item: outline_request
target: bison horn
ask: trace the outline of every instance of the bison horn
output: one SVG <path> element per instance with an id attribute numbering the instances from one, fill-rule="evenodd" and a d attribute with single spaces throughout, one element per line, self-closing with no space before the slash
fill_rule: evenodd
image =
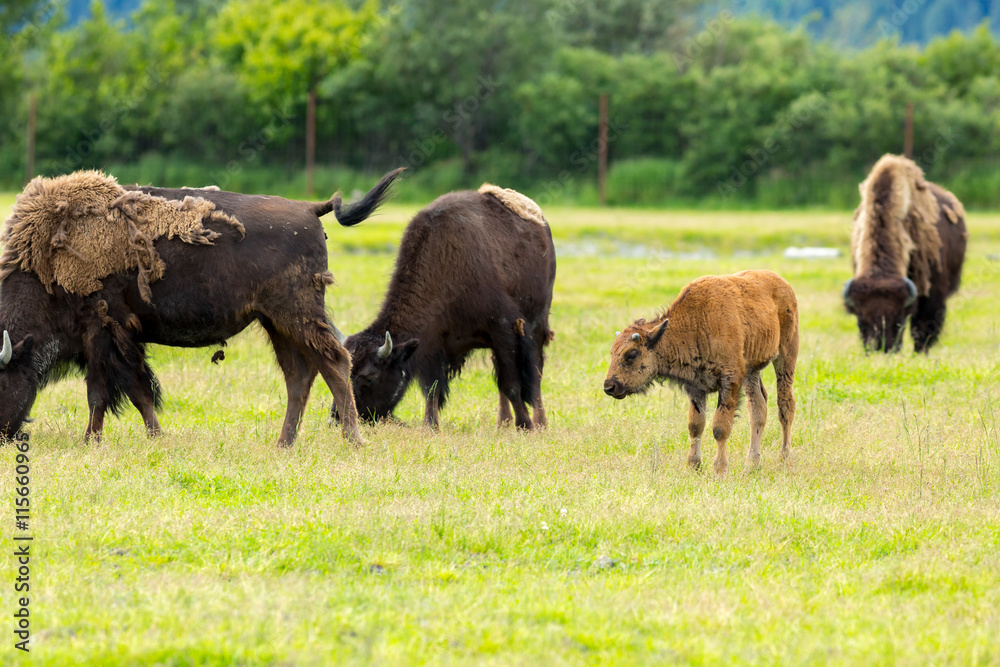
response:
<path id="1" fill-rule="evenodd" d="M 339 329 L 337 326 L 331 323 L 334 335 L 338 343 L 342 346 L 346 343 L 347 337 Z"/>
<path id="2" fill-rule="evenodd" d="M 633 333 L 630 339 L 634 342 L 639 342 L 640 338 L 640 334 L 638 333 Z"/>
<path id="3" fill-rule="evenodd" d="M 385 340 L 382 346 L 378 349 L 377 354 L 379 359 L 387 359 L 391 355 L 393 347 L 393 342 L 390 333 L 386 330 Z"/>
<path id="4" fill-rule="evenodd" d="M 10 361 L 12 356 L 12 347 L 8 331 L 5 329 L 3 332 L 3 342 L 2 349 L 0 349 L 0 370 L 6 367 Z"/>
<path id="5" fill-rule="evenodd" d="M 854 301 L 850 296 L 850 292 L 853 282 L 852 278 L 845 283 L 843 288 L 842 295 L 843 300 L 848 307 L 852 308 L 856 305 Z"/>
<path id="6" fill-rule="evenodd" d="M 916 301 L 917 297 L 917 289 L 913 281 L 908 278 L 904 278 L 904 281 L 907 287 L 908 291 L 908 296 L 904 304 L 904 308 L 908 307 Z"/>

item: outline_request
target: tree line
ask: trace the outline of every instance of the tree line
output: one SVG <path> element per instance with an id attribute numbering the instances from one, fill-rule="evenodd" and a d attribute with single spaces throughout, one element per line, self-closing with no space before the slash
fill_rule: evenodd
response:
<path id="1" fill-rule="evenodd" d="M 890 37 L 865 50 L 843 51 L 801 29 L 745 15 L 745 0 L 721 2 L 638 0 L 372 0 L 349 2 L 342 0 L 179 0 L 145 3 L 127 20 L 114 18 L 96 1 L 89 18 L 69 26 L 53 1 L 14 0 L 0 14 L 5 40 L 0 49 L 0 185 L 19 189 L 27 173 L 29 126 L 34 118 L 34 173 L 55 174 L 82 168 L 105 168 L 125 180 L 300 194 L 310 187 L 303 172 L 311 154 L 319 168 L 316 190 L 366 185 L 372 173 L 398 166 L 410 166 L 409 187 L 416 198 L 488 180 L 518 188 L 544 200 L 590 203 L 596 199 L 598 98 L 609 95 L 609 202 L 622 205 L 787 206 L 853 207 L 859 180 L 882 153 L 902 151 L 905 105 L 913 104 L 915 157 L 928 173 L 975 207 L 999 205 L 1000 45 L 984 24 L 970 33 L 956 32 L 917 48 Z"/>

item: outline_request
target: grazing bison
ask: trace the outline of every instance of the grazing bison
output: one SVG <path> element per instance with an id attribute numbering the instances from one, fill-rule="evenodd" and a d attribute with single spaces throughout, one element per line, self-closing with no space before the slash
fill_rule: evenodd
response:
<path id="1" fill-rule="evenodd" d="M 160 431 L 155 412 L 160 403 L 159 385 L 145 357 L 149 343 L 186 347 L 220 345 L 256 320 L 268 333 L 288 389 L 287 411 L 278 444 L 292 444 L 314 379 L 321 372 L 343 416 L 343 434 L 354 443 L 361 442 L 349 379 L 350 361 L 324 311 L 324 289 L 334 279 L 328 270 L 325 236 L 319 216 L 332 211 L 343 226 L 363 222 L 383 200 L 399 170 L 387 174 L 361 201 L 342 209 L 339 195 L 327 202 L 313 203 L 203 189 L 123 188 L 100 172 L 80 172 L 51 179 L 36 177 L 19 197 L 1 232 L 5 251 L 0 258 L 0 397 L 0 438 L 11 438 L 25 421 L 39 389 L 76 367 L 86 373 L 89 418 L 85 437 L 100 437 L 107 409 L 119 414 L 125 396 L 135 405 L 151 435 Z"/>
<path id="2" fill-rule="evenodd" d="M 352 380 L 359 415 L 371 421 L 389 416 L 415 375 L 426 397 L 425 423 L 437 429 L 439 412 L 448 397 L 448 380 L 459 373 L 468 354 L 479 347 L 491 349 L 500 397 L 497 421 L 502 424 L 511 419 L 509 404 L 513 406 L 515 424 L 522 428 L 546 425 L 540 390 L 543 364 L 543 348 L 553 338 L 548 322 L 556 265 L 553 240 L 541 210 L 533 201 L 512 190 L 485 185 L 478 190 L 445 194 L 417 214 L 405 229 L 391 282 L 378 315 L 368 328 L 348 338 L 345 345 L 353 357 Z M 533 424 L 526 405 L 534 407 Z"/>
<path id="3" fill-rule="evenodd" d="M 862 341 L 867 350 L 894 352 L 899 350 L 907 317 L 911 318 L 911 332 L 916 352 L 926 352 L 936 342 L 944 324 L 947 298 L 958 289 L 968 236 L 963 206 L 953 194 L 925 180 L 920 166 L 903 156 L 885 155 L 877 162 L 869 176 L 860 186 L 862 201 L 855 214 L 851 240 L 854 277 L 844 285 L 842 295 L 847 310 L 856 316 Z"/>
<path id="4" fill-rule="evenodd" d="M 713 433 L 718 449 L 714 470 L 722 476 L 729 467 L 726 448 L 742 388 L 747 395 L 751 418 L 751 444 L 747 457 L 748 466 L 759 465 L 761 440 L 766 421 L 767 397 L 758 373 L 771 362 L 776 372 L 779 415 L 783 434 L 781 457 L 790 455 L 790 430 L 795 410 L 793 384 L 798 348 L 798 318 L 796 297 L 789 283 L 771 271 L 745 271 L 732 275 L 702 277 L 688 284 L 665 313 L 651 322 L 640 319 L 618 334 L 611 348 L 611 363 L 604 385 L 604 392 L 617 399 L 647 391 L 654 381 L 671 381 L 683 387 L 690 400 L 688 425 L 691 442 L 688 464 L 697 469 L 701 463 L 701 438 L 706 422 L 706 393 L 719 392 L 719 402 L 713 421 Z"/>

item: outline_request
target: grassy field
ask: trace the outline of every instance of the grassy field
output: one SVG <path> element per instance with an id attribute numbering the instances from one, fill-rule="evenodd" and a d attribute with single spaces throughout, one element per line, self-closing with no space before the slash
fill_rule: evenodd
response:
<path id="1" fill-rule="evenodd" d="M 148 441 L 136 412 L 110 421 L 101 445 L 83 446 L 86 406 L 83 380 L 74 377 L 48 388 L 36 403 L 31 431 L 33 523 L 31 664 L 304 665 L 368 663 L 577 664 L 1000 664 L 1000 215 L 973 215 L 964 286 L 952 300 L 944 337 L 928 357 L 915 357 L 908 339 L 903 353 L 891 357 L 863 355 L 853 321 L 840 306 L 840 286 L 850 276 L 849 260 L 791 261 L 780 254 L 787 245 L 831 245 L 847 250 L 850 213 L 675 213 L 557 209 L 547 211 L 560 255 L 551 322 L 555 331 L 543 387 L 551 427 L 537 434 L 495 429 L 496 396 L 488 356 L 476 355 L 455 385 L 438 435 L 421 428 L 422 402 L 413 388 L 397 413 L 406 424 L 363 429 L 368 446 L 354 451 L 326 424 L 331 394 L 317 383 L 298 442 L 290 452 L 274 450 L 286 399 L 278 370 L 261 331 L 249 330 L 232 342 L 220 366 L 209 363 L 213 350 L 153 349 L 152 360 L 166 391 L 163 438 Z M 764 267 L 786 276 L 799 296 L 802 337 L 795 389 L 798 402 L 790 465 L 777 461 L 778 423 L 773 389 L 760 472 L 742 471 L 750 429 L 741 415 L 730 443 L 731 473 L 724 479 L 687 470 L 686 400 L 669 386 L 617 403 L 601 392 L 614 330 L 667 304 L 691 278 Z M 341 329 L 354 332 L 374 316 L 391 269 L 392 251 L 413 208 L 393 207 L 354 230 L 329 225 L 330 264 L 339 281 L 327 299 Z M 30 662 L 12 647 L 14 451 L 1 449 L 0 498 L 6 509 L 2 665 Z"/>

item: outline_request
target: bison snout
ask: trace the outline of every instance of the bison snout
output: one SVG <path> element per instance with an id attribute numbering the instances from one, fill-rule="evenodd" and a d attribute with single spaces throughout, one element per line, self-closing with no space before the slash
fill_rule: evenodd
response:
<path id="1" fill-rule="evenodd" d="M 626 394 L 624 387 L 617 379 L 612 378 L 605 381 L 604 386 L 604 392 L 608 395 L 618 399 L 624 398 Z"/>

